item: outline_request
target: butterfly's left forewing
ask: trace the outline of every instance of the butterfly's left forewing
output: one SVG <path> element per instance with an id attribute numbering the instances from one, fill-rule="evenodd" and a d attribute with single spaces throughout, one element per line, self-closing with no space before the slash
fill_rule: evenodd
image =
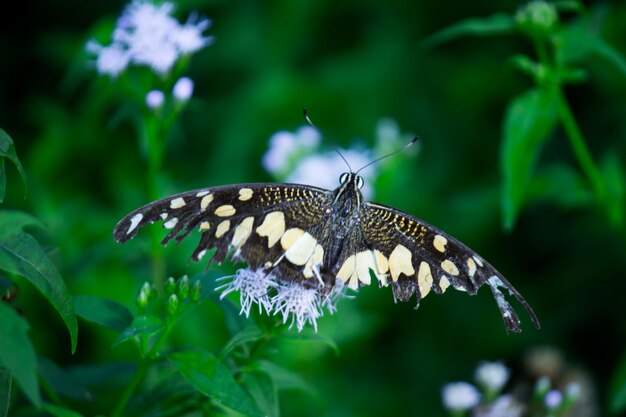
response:
<path id="1" fill-rule="evenodd" d="M 283 237 L 286 231 L 302 230 L 306 231 L 321 220 L 331 197 L 328 191 L 314 187 L 291 184 L 275 184 L 265 183 L 232 185 L 200 189 L 171 196 L 152 203 L 133 211 L 119 222 L 114 229 L 114 238 L 119 242 L 124 242 L 134 237 L 138 230 L 145 225 L 161 221 L 169 232 L 162 241 L 163 246 L 171 240 L 180 241 L 195 230 L 200 232 L 200 240 L 191 257 L 198 262 L 211 248 L 216 248 L 212 260 L 219 263 L 225 259 L 231 250 L 234 256 L 247 262 L 253 268 L 270 267 L 284 255 L 286 242 Z M 285 276 L 299 277 L 297 268 L 289 269 L 289 264 L 283 263 L 280 267 Z"/>
<path id="2" fill-rule="evenodd" d="M 500 287 L 505 289 L 519 301 L 528 312 L 534 324 L 539 326 L 536 316 L 522 297 L 495 268 L 466 246 L 452 237 L 419 219 L 395 209 L 375 203 L 365 203 L 361 209 L 360 222 L 367 245 L 381 255 L 388 274 L 387 282 L 391 284 L 395 299 L 405 301 L 415 295 L 419 303 L 431 290 L 439 294 L 444 293 L 449 286 L 473 296 L 482 285 L 487 284 L 492 290 L 507 329 L 516 332 L 521 331 L 520 321 L 516 313 L 505 299 Z"/>

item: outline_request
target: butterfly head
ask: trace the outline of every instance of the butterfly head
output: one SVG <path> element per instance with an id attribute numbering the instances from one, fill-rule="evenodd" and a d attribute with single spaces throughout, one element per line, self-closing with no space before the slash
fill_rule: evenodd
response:
<path id="1" fill-rule="evenodd" d="M 349 210 L 348 211 L 356 209 L 361 205 L 362 197 L 360 190 L 364 186 L 364 181 L 362 177 L 352 172 L 346 172 L 339 177 L 340 185 L 335 192 L 335 202 L 339 202 L 339 204 L 345 208 L 341 211 Z"/>
<path id="2" fill-rule="evenodd" d="M 344 172 L 340 177 L 340 184 L 342 188 L 347 187 L 354 188 L 355 191 L 360 189 L 364 186 L 364 181 L 362 177 L 354 173 L 350 172 Z"/>

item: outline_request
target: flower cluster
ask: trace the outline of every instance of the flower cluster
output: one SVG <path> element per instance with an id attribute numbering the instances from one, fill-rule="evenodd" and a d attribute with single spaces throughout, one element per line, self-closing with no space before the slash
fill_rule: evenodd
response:
<path id="1" fill-rule="evenodd" d="M 112 36 L 112 43 L 106 47 L 91 40 L 87 46 L 87 50 L 96 55 L 96 67 L 99 74 L 116 77 L 120 74 L 130 65 L 145 66 L 150 68 L 159 75 L 163 75 L 169 72 L 180 57 L 193 53 L 213 42 L 213 37 L 205 37 L 202 33 L 211 25 L 211 21 L 207 19 L 199 19 L 193 14 L 185 24 L 181 24 L 171 15 L 174 10 L 174 4 L 170 2 L 155 4 L 148 0 L 134 0 L 125 9 L 118 21 Z"/>
<path id="2" fill-rule="evenodd" d="M 231 280 L 215 290 L 221 291 L 220 300 L 235 291 L 239 291 L 241 307 L 240 314 L 245 314 L 248 318 L 253 304 L 258 304 L 259 313 L 263 313 L 263 309 L 268 314 L 281 315 L 283 323 L 290 321 L 290 328 L 295 325 L 298 331 L 302 331 L 307 323 L 313 326 L 317 332 L 317 319 L 323 315 L 324 308 L 332 314 L 336 309 L 335 305 L 338 299 L 344 297 L 344 286 L 336 285 L 330 295 L 323 299 L 318 290 L 313 288 L 308 288 L 297 282 L 285 283 L 278 281 L 276 277 L 262 269 L 254 270 L 246 268 L 238 270 L 234 276 L 224 277 L 219 280 Z"/>
<path id="3" fill-rule="evenodd" d="M 532 398 L 520 398 L 502 391 L 510 379 L 510 371 L 502 362 L 481 362 L 476 369 L 474 375 L 476 386 L 467 382 L 456 382 L 445 385 L 442 390 L 442 398 L 444 406 L 453 416 L 492 417 L 520 417 L 530 415 L 553 417 L 561 416 L 568 411 L 573 411 L 580 402 L 581 394 L 581 385 L 577 382 L 568 382 L 562 390 L 554 389 L 549 377 L 545 376 L 539 377 L 534 384 L 534 392 Z M 526 389 L 518 389 L 513 392 L 522 392 Z"/>

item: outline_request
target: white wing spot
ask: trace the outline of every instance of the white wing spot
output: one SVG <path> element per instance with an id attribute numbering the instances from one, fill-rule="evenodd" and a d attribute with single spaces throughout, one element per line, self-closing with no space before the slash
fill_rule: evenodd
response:
<path id="1" fill-rule="evenodd" d="M 444 253 L 446 248 L 447 240 L 444 236 L 438 235 L 434 236 L 433 245 L 435 249 L 442 253 Z"/>
<path id="2" fill-rule="evenodd" d="M 253 190 L 249 188 L 243 188 L 239 190 L 239 200 L 242 201 L 246 201 L 251 199 L 253 194 Z"/>
<path id="3" fill-rule="evenodd" d="M 206 253 L 208 251 L 205 249 L 201 251 L 200 251 L 197 256 L 197 259 L 198 261 L 202 259 Z"/>
<path id="4" fill-rule="evenodd" d="M 161 213 L 160 216 L 162 220 L 164 220 L 168 217 L 168 213 L 164 212 L 165 213 Z"/>
<path id="5" fill-rule="evenodd" d="M 206 230 L 210 229 L 210 223 L 207 221 L 203 221 L 205 222 L 201 222 L 199 226 L 199 230 Z"/>
<path id="6" fill-rule="evenodd" d="M 178 218 L 173 218 L 163 224 L 163 226 L 167 229 L 171 229 L 177 224 L 178 220 Z"/>
<path id="7" fill-rule="evenodd" d="M 214 214 L 220 217 L 226 217 L 231 216 L 236 213 L 236 209 L 231 205 L 223 205 L 219 207 L 215 210 Z"/>
<path id="8" fill-rule="evenodd" d="M 479 267 L 483 267 L 484 266 L 482 261 L 478 256 L 474 255 L 473 257 L 474 261 L 478 264 Z"/>
<path id="9" fill-rule="evenodd" d="M 475 262 L 472 258 L 468 258 L 466 262 L 467 262 L 468 272 L 470 278 L 473 277 L 477 270 L 477 267 Z"/>
<path id="10" fill-rule="evenodd" d="M 208 194 L 204 196 L 203 197 L 200 204 L 201 210 L 201 211 L 205 211 L 209 204 L 212 202 L 213 198 L 213 194 Z"/>
<path id="11" fill-rule="evenodd" d="M 170 208 L 173 209 L 177 209 L 182 207 L 186 205 L 186 204 L 185 200 L 181 197 L 179 197 L 170 201 Z"/>
<path id="12" fill-rule="evenodd" d="M 225 220 L 218 224 L 217 229 L 216 227 L 215 237 L 217 238 L 221 238 L 230 228 L 230 220 Z"/>
<path id="13" fill-rule="evenodd" d="M 130 219 L 131 223 L 126 233 L 127 234 L 129 234 L 136 228 L 143 218 L 143 214 L 139 213 L 135 215 Z"/>
<path id="14" fill-rule="evenodd" d="M 209 191 L 208 191 L 204 190 L 206 191 L 201 191 L 196 194 L 196 197 L 202 197 L 207 195 L 208 193 L 209 195 Z"/>
<path id="15" fill-rule="evenodd" d="M 448 260 L 444 260 L 441 264 L 442 269 L 443 269 L 448 273 L 454 276 L 455 276 L 459 275 L 459 271 L 457 267 L 452 261 Z"/>

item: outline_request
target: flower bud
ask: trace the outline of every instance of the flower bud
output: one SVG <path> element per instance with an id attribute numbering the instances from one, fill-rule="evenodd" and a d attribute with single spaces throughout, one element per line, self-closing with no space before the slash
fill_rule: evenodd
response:
<path id="1" fill-rule="evenodd" d="M 141 288 L 136 299 L 136 303 L 140 311 L 142 312 L 146 309 L 151 293 L 151 288 L 149 283 L 145 282 Z"/>
<path id="2" fill-rule="evenodd" d="M 193 81 L 187 77 L 180 77 L 175 84 L 172 91 L 174 98 L 179 101 L 188 101 L 191 97 L 193 93 L 194 85 Z"/>
<path id="3" fill-rule="evenodd" d="M 201 281 L 198 280 L 194 281 L 194 282 L 190 292 L 190 297 L 193 302 L 197 302 L 200 300 L 202 293 L 202 286 Z"/>
<path id="4" fill-rule="evenodd" d="M 170 295 L 174 293 L 176 290 L 176 282 L 173 277 L 169 277 L 166 281 L 164 286 L 166 295 Z"/>
<path id="5" fill-rule="evenodd" d="M 171 294 L 166 303 L 166 308 L 168 316 L 172 316 L 175 315 L 178 309 L 179 305 L 179 300 L 176 294 Z"/>
<path id="6" fill-rule="evenodd" d="M 163 105 L 165 98 L 164 93 L 159 90 L 153 90 L 148 92 L 145 99 L 147 105 L 150 109 L 155 110 L 159 109 Z"/>
<path id="7" fill-rule="evenodd" d="M 189 294 L 189 279 L 187 275 L 183 275 L 179 280 L 178 283 L 177 294 L 181 301 L 183 301 L 187 299 Z"/>
<path id="8" fill-rule="evenodd" d="M 532 1 L 517 11 L 515 19 L 519 28 L 523 31 L 533 36 L 543 37 L 553 32 L 559 20 L 558 14 L 555 6 L 552 4 L 542 0 L 535 0 L 537 1 Z"/>
<path id="9" fill-rule="evenodd" d="M 542 377 L 538 379 L 535 385 L 534 392 L 535 398 L 539 399 L 544 398 L 546 394 L 550 391 L 551 387 L 551 383 L 549 378 L 545 376 L 542 376 Z"/>

